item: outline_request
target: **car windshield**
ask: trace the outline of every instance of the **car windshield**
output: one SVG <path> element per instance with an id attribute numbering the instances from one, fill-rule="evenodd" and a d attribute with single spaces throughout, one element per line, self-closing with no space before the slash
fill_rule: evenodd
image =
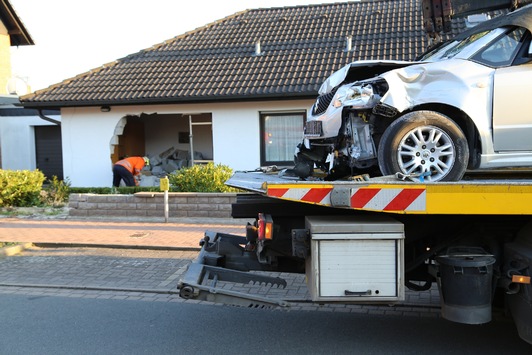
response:
<path id="1" fill-rule="evenodd" d="M 491 30 L 477 33 L 465 38 L 461 40 L 453 40 L 443 44 L 426 53 L 418 59 L 421 61 L 427 61 L 431 62 L 454 58 L 455 57 L 460 57 L 465 58 L 475 53 L 487 43 L 505 30 L 501 28 Z"/>

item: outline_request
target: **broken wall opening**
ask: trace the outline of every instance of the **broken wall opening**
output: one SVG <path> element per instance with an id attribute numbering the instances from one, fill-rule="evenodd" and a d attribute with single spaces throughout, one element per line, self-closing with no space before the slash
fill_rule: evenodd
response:
<path id="1" fill-rule="evenodd" d="M 113 163 L 128 156 L 145 156 L 145 130 L 144 121 L 138 116 L 128 115 L 121 119 L 115 128 L 114 135 L 111 141 L 111 160 Z"/>
<path id="2" fill-rule="evenodd" d="M 137 116 L 129 115 L 122 118 L 117 125 L 110 143 L 111 159 L 113 163 L 124 157 L 133 156 L 146 156 L 150 158 L 151 166 L 146 174 L 161 177 L 181 168 L 200 163 L 205 163 L 213 160 L 212 114 L 208 113 L 192 114 L 177 113 L 173 114 L 163 114 L 155 113 L 149 114 L 143 113 Z M 156 186 L 159 181 L 154 181 L 145 186 Z"/>

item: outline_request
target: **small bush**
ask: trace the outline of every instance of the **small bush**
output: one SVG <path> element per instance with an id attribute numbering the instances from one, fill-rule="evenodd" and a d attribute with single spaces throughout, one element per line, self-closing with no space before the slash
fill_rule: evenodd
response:
<path id="1" fill-rule="evenodd" d="M 220 164 L 209 163 L 205 165 L 197 165 L 179 170 L 169 175 L 170 184 L 174 186 L 179 192 L 235 192 L 238 190 L 225 185 L 225 182 L 231 177 L 233 172 L 231 168 Z"/>
<path id="2" fill-rule="evenodd" d="M 4 170 L 0 170 L 0 206 L 5 207 L 28 207 L 38 205 L 41 203 L 40 194 L 45 177 L 43 173 L 39 170 L 31 171 L 26 170 L 20 171 Z"/>
<path id="3" fill-rule="evenodd" d="M 50 181 L 48 179 L 49 185 L 42 190 L 40 194 L 41 199 L 42 203 L 48 206 L 57 207 L 61 207 L 65 205 L 68 201 L 69 197 L 69 193 L 70 183 L 68 179 L 64 180 L 59 180 L 56 175 Z"/>
<path id="4" fill-rule="evenodd" d="M 130 187 L 122 186 L 117 188 L 111 187 L 70 187 L 69 190 L 70 193 L 88 194 L 133 194 L 139 192 L 161 192 L 159 187 L 155 186 L 156 187 L 148 187 L 134 186 Z"/>

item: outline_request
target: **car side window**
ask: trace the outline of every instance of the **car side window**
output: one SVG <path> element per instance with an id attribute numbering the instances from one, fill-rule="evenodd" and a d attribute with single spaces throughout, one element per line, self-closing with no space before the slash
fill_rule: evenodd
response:
<path id="1" fill-rule="evenodd" d="M 493 67 L 502 67 L 511 65 L 518 52 L 521 47 L 526 30 L 523 28 L 517 28 L 511 31 L 510 31 L 499 37 L 475 55 L 472 59 L 488 66 Z"/>

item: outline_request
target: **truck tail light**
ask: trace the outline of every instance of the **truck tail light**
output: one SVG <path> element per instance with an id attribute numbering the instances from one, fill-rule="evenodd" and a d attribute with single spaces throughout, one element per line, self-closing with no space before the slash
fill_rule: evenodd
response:
<path id="1" fill-rule="evenodd" d="M 258 218 L 258 239 L 261 240 L 271 240 L 273 236 L 273 221 L 270 215 L 261 213 L 259 213 Z"/>
<path id="2" fill-rule="evenodd" d="M 531 279 L 529 276 L 517 275 L 512 275 L 512 282 L 515 283 L 525 284 L 529 284 L 531 283 Z"/>

